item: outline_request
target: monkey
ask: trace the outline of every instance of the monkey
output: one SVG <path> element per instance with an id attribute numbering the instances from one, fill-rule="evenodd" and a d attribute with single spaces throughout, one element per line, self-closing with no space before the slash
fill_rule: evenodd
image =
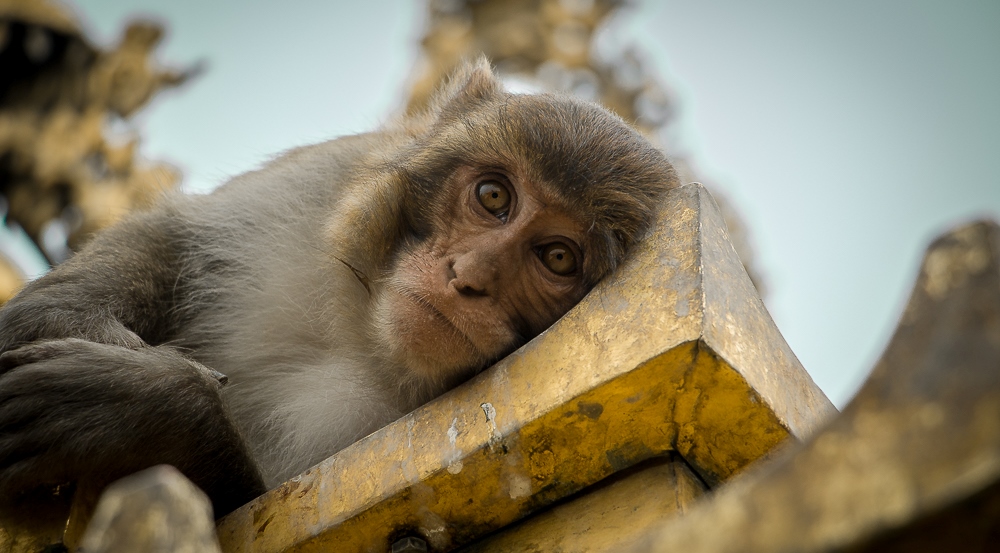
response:
<path id="1" fill-rule="evenodd" d="M 563 95 L 507 93 L 484 57 L 457 68 L 424 112 L 399 116 L 373 131 L 294 149 L 204 195 L 167 195 L 154 208 L 134 214 L 99 234 L 68 261 L 28 285 L 0 310 L 0 508 L 15 511 L 62 486 L 105 484 L 154 464 L 172 464 L 208 494 L 218 518 L 483 370 L 548 328 L 616 267 L 649 229 L 664 193 L 677 185 L 677 177 L 665 154 L 607 109 Z"/>

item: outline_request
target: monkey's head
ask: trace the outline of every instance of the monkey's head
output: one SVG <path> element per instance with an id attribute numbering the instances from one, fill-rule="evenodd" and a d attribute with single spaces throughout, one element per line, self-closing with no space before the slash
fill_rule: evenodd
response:
<path id="1" fill-rule="evenodd" d="M 665 155 L 619 118 L 596 105 L 563 96 L 513 94 L 505 92 L 484 58 L 459 70 L 426 114 L 404 121 L 403 133 L 408 137 L 383 166 L 378 185 L 372 186 L 370 200 L 381 202 L 396 221 L 384 221 L 381 250 L 386 252 L 374 290 L 375 327 L 380 343 L 389 345 L 389 356 L 424 381 L 449 382 L 466 377 L 508 353 L 541 332 L 577 303 L 597 281 L 615 268 L 650 225 L 663 192 L 677 184 L 677 178 Z"/>

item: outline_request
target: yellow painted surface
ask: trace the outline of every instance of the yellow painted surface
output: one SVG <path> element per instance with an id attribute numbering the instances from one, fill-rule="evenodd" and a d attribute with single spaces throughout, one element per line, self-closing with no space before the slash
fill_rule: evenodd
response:
<path id="1" fill-rule="evenodd" d="M 706 492 L 705 486 L 682 460 L 672 455 L 643 465 L 640 469 L 617 474 L 578 495 L 461 549 L 461 553 L 494 553 L 555 552 L 560 551 L 581 553 L 618 551 L 629 545 L 650 530 L 658 527 L 666 520 L 684 513 L 699 498 Z"/>
<path id="2" fill-rule="evenodd" d="M 618 378 L 590 390 L 511 430 L 494 432 L 484 409 L 462 408 L 454 396 L 411 415 L 373 435 L 240 511 L 220 524 L 220 537 L 225 551 L 385 551 L 392 536 L 408 533 L 422 535 L 437 549 L 448 549 L 511 523 L 533 511 L 646 459 L 673 451 L 675 442 L 680 452 L 695 460 L 717 480 L 724 480 L 789 436 L 773 415 L 732 369 L 697 342 L 688 342 L 670 350 Z M 455 444 L 432 429 L 454 429 Z M 504 404 L 493 406 L 502 416 Z"/>
<path id="3" fill-rule="evenodd" d="M 435 550 L 447 550 L 469 542 L 648 458 L 675 451 L 710 485 L 727 479 L 789 436 L 801 438 L 834 410 L 792 355 L 756 295 L 728 240 L 715 204 L 699 184 L 675 190 L 664 206 L 657 228 L 620 269 L 549 330 L 478 377 L 373 434 L 226 517 L 218 526 L 224 552 L 335 551 L 386 551 L 392 539 L 407 534 L 422 535 Z"/>

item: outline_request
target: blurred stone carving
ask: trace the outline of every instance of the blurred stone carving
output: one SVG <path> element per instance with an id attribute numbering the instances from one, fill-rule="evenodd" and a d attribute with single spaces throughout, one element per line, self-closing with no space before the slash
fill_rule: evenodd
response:
<path id="1" fill-rule="evenodd" d="M 65 259 L 95 231 L 113 222 L 129 210 L 149 204 L 160 192 L 177 186 L 179 173 L 167 165 L 141 162 L 136 159 L 137 136 L 118 136 L 109 128 L 132 115 L 159 91 L 184 82 L 192 73 L 159 68 L 151 57 L 163 34 L 160 25 L 148 22 L 130 22 L 116 46 L 106 50 L 96 46 L 85 36 L 67 8 L 50 0 L 0 0 L 0 193 L 7 201 L 7 223 L 20 225 L 52 265 Z M 7 297 L 0 290 L 0 302 Z"/>
<path id="2" fill-rule="evenodd" d="M 166 465 L 160 465 L 122 479 L 108 487 L 101 497 L 94 515 L 83 536 L 79 549 L 70 547 L 74 551 L 80 550 L 89 553 L 111 553 L 131 551 L 174 553 L 216 553 L 220 551 L 215 532 L 212 505 L 205 494 L 173 467 Z"/>
<path id="3" fill-rule="evenodd" d="M 434 90 L 462 59 L 485 53 L 511 87 L 566 92 L 585 99 L 599 102 L 633 124 L 657 144 L 664 139 L 674 116 L 675 102 L 670 91 L 657 80 L 634 48 L 611 53 L 595 46 L 597 35 L 618 9 L 628 4 L 628 0 L 429 0 L 429 24 L 421 42 L 423 57 L 413 77 L 407 110 L 412 112 L 424 108 Z M 755 285 L 763 295 L 762 279 L 754 265 L 754 257 L 745 225 L 736 212 L 711 184 L 697 175 L 690 162 L 675 147 L 665 146 L 684 183 L 697 181 L 708 184 L 725 215 L 732 241 Z"/>

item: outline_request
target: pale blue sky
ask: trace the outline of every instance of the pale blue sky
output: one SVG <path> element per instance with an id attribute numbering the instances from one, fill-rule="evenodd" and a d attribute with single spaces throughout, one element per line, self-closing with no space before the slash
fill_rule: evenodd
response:
<path id="1" fill-rule="evenodd" d="M 911 287 L 923 249 L 934 235 L 973 216 L 1000 216 L 1000 5 L 996 0 L 929 0 L 748 1 L 644 2 L 615 22 L 614 44 L 636 46 L 679 96 L 682 145 L 708 179 L 736 205 L 747 221 L 769 291 L 767 303 L 781 331 L 816 381 L 839 406 L 846 403 L 884 348 Z M 178 65 L 206 59 L 209 71 L 184 89 L 161 96 L 137 120 L 147 157 L 171 161 L 184 170 L 188 189 L 205 190 L 294 146 L 373 128 L 401 105 L 421 30 L 424 4 L 399 1 L 340 2 L 324 1 L 83 0 L 78 4 L 93 35 L 112 41 L 128 15 L 155 14 L 171 24 L 161 59 Z"/>

